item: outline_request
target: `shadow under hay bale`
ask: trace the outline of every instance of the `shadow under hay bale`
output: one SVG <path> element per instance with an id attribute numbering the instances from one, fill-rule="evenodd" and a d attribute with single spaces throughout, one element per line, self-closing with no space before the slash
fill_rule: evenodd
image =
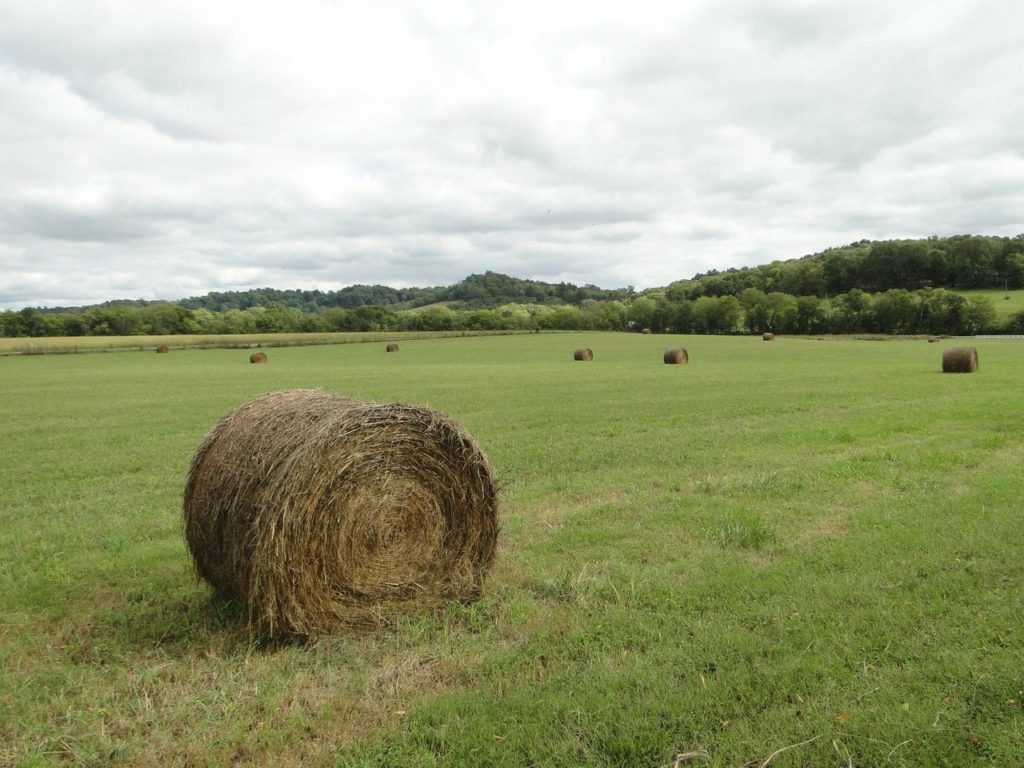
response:
<path id="1" fill-rule="evenodd" d="M 943 351 L 942 362 L 942 371 L 945 373 L 969 373 L 978 371 L 978 355 L 976 347 L 957 347 L 947 349 Z"/>
<path id="2" fill-rule="evenodd" d="M 665 351 L 663 360 L 665 364 L 688 364 L 688 353 L 686 349 L 682 348 L 670 349 Z"/>
<path id="3" fill-rule="evenodd" d="M 497 489 L 487 457 L 468 434 L 444 415 L 424 407 L 350 400 L 315 389 L 272 393 L 244 405 L 221 420 L 194 454 L 184 494 L 185 537 L 199 577 L 246 605 L 250 622 L 271 635 L 320 635 L 344 626 L 384 624 L 397 611 L 438 607 L 451 600 L 467 601 L 480 596 L 483 578 L 493 562 L 497 541 Z"/>
<path id="4" fill-rule="evenodd" d="M 161 354 L 169 353 L 169 347 L 166 345 L 160 345 L 155 348 L 156 353 Z"/>
<path id="5" fill-rule="evenodd" d="M 579 348 L 574 351 L 573 359 L 577 361 L 589 361 L 593 360 L 593 351 L 589 348 Z"/>
<path id="6" fill-rule="evenodd" d="M 762 336 L 762 341 L 774 341 L 775 337 L 774 333 L 769 332 L 765 332 Z"/>
<path id="7" fill-rule="evenodd" d="M 266 354 L 262 352 L 257 352 L 251 354 L 249 358 L 249 362 L 253 364 L 261 363 L 265 363 L 269 360 Z"/>
<path id="8" fill-rule="evenodd" d="M 386 352 L 395 352 L 399 351 L 399 345 L 396 343 L 391 343 L 386 345 Z"/>

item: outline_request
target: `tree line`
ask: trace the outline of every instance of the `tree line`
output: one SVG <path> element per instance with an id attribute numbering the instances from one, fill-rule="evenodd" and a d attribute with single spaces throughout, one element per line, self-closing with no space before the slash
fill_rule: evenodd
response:
<path id="1" fill-rule="evenodd" d="M 965 298 L 951 289 L 1024 288 L 1024 235 L 1008 238 L 960 235 L 946 238 L 876 242 L 862 241 L 798 259 L 698 275 L 663 288 L 637 292 L 631 287 L 613 289 L 520 279 L 492 272 L 473 275 L 450 287 L 404 288 L 357 285 L 334 291 L 258 289 L 239 292 L 216 292 L 175 302 L 115 301 L 89 307 L 0 311 L 0 336 L 144 335 L 417 330 L 623 330 L 684 333 L 791 333 L 969 334 L 983 332 L 1024 333 L 1024 312 L 1000 324 L 992 300 L 978 296 Z"/>
<path id="2" fill-rule="evenodd" d="M 651 331 L 657 333 L 729 334 L 772 332 L 786 334 L 851 333 L 968 335 L 985 332 L 1024 333 L 1024 311 L 1001 326 L 992 300 L 984 296 L 964 297 L 947 289 L 892 289 L 873 295 L 857 288 L 829 299 L 747 288 L 738 295 L 687 297 L 681 289 L 671 288 L 639 295 L 630 300 L 586 300 L 577 305 L 507 304 L 491 309 L 454 309 L 445 305 L 402 310 L 381 306 L 324 309 L 314 313 L 280 305 L 262 306 L 219 312 L 201 308 L 193 310 L 173 303 L 156 303 L 141 307 L 127 306 L 90 308 L 80 312 L 45 313 L 30 309 L 0 313 L 0 336 L 45 336 L 210 334 L 465 330 L 540 330 Z"/>

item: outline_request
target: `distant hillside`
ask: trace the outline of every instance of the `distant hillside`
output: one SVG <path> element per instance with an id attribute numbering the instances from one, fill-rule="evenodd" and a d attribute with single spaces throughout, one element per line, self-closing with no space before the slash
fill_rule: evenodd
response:
<path id="1" fill-rule="evenodd" d="M 215 312 L 242 311 L 258 307 L 296 309 L 310 314 L 333 308 L 352 309 L 367 306 L 380 306 L 397 310 L 415 308 L 443 302 L 454 309 L 490 309 L 513 303 L 548 305 L 578 305 L 587 300 L 625 300 L 634 295 L 633 288 L 605 289 L 590 285 L 580 286 L 563 282 L 556 284 L 512 277 L 489 271 L 482 274 L 474 274 L 449 287 L 396 288 L 380 285 L 355 285 L 334 291 L 263 288 L 229 292 L 215 292 L 170 302 L 191 310 L 203 309 Z M 95 308 L 106 309 L 130 307 L 140 308 L 169 302 L 140 300 L 115 300 L 92 306 L 41 308 L 37 311 L 48 313 L 80 312 Z"/>
<path id="2" fill-rule="evenodd" d="M 275 306 L 299 309 L 306 312 L 315 312 L 331 308 L 355 308 L 363 306 L 393 306 L 400 305 L 415 306 L 436 301 L 440 288 L 412 288 L 398 289 L 380 285 L 352 285 L 337 291 L 303 290 L 284 290 L 265 288 L 234 292 L 212 292 L 203 296 L 181 300 L 175 303 L 190 309 L 204 309 L 220 312 Z"/>
<path id="3" fill-rule="evenodd" d="M 771 333 L 796 334 L 839 333 L 959 335 L 1024 332 L 1024 314 L 1010 294 L 1024 289 L 1024 237 L 960 236 L 877 242 L 864 240 L 795 259 L 701 274 L 638 293 L 631 287 L 614 289 L 521 279 L 493 272 L 474 274 L 448 287 L 413 288 L 355 285 L 337 291 L 262 289 L 234 292 L 215 292 L 174 302 L 120 300 L 85 308 L 10 311 L 0 312 L 0 336 L 8 337 L 405 331 L 570 330 L 650 331 L 654 333 Z"/>
<path id="4" fill-rule="evenodd" d="M 910 291 L 935 288 L 970 290 L 1024 288 L 1024 234 L 1012 238 L 966 235 L 909 240 L 859 241 L 799 258 L 772 262 L 759 266 L 713 270 L 642 292 L 643 296 L 666 294 L 689 300 L 704 297 L 738 296 L 747 289 L 796 296 L 833 297 L 857 290 L 873 294 L 899 288 Z M 555 284 L 487 271 L 446 287 L 396 288 L 380 285 L 355 285 L 334 291 L 262 288 L 233 292 L 215 292 L 170 302 L 182 308 L 222 313 L 260 308 L 289 309 L 315 315 L 331 309 L 356 309 L 362 307 L 382 307 L 397 311 L 442 303 L 454 310 L 489 310 L 512 304 L 581 307 L 586 301 L 631 301 L 639 296 L 631 287 L 611 289 L 562 282 Z M 90 307 L 38 308 L 39 313 L 79 313 L 93 309 L 141 308 L 169 303 L 138 300 L 117 300 Z"/>
<path id="5" fill-rule="evenodd" d="M 917 290 L 928 288 L 947 288 L 961 290 L 996 288 L 1024 288 L 1024 234 L 1012 238 L 965 235 L 904 240 L 873 241 L 863 240 L 796 259 L 772 262 L 761 266 L 714 270 L 669 285 L 689 297 L 738 295 L 748 287 L 763 291 L 824 298 L 843 294 L 855 289 L 870 293 L 878 293 L 893 289 Z"/>

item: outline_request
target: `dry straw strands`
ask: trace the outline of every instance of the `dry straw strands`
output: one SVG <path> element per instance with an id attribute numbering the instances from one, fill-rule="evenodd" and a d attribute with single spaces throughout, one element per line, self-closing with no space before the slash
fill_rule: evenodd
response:
<path id="1" fill-rule="evenodd" d="M 389 343 L 386 347 L 386 352 L 395 352 L 399 351 L 399 345 L 396 343 Z"/>
<path id="2" fill-rule="evenodd" d="M 262 352 L 256 352 L 251 354 L 249 358 L 249 362 L 254 364 L 259 363 L 266 363 L 268 359 L 266 354 Z"/>
<path id="3" fill-rule="evenodd" d="M 342 626 L 385 623 L 395 611 L 436 607 L 450 600 L 470 600 L 480 595 L 483 577 L 493 562 L 497 540 L 497 490 L 487 458 L 470 436 L 444 415 L 424 407 L 350 400 L 318 390 L 292 390 L 265 395 L 228 414 L 209 434 L 194 455 L 184 494 L 185 537 L 198 574 L 220 591 L 245 603 L 251 623 L 273 635 L 319 635 Z"/>
<path id="4" fill-rule="evenodd" d="M 589 348 L 579 348 L 574 351 L 573 359 L 577 361 L 589 361 L 593 360 L 593 351 Z"/>
<path id="5" fill-rule="evenodd" d="M 774 341 L 775 337 L 774 333 L 769 332 L 765 332 L 762 336 L 762 341 Z"/>
<path id="6" fill-rule="evenodd" d="M 154 351 L 159 354 L 169 353 L 169 347 L 166 345 L 158 345 Z"/>
<path id="7" fill-rule="evenodd" d="M 942 370 L 946 373 L 970 373 L 978 370 L 978 355 L 976 347 L 957 347 L 947 349 L 943 351 L 942 362 Z"/>
<path id="8" fill-rule="evenodd" d="M 682 348 L 670 349 L 665 351 L 663 360 L 665 364 L 688 364 L 688 353 L 686 349 Z"/>

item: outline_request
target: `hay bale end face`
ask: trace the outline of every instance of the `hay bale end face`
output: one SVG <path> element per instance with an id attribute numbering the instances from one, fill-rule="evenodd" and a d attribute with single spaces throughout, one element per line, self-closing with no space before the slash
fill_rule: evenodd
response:
<path id="1" fill-rule="evenodd" d="M 769 332 L 765 332 L 762 336 L 762 341 L 774 341 L 775 337 L 774 333 Z"/>
<path id="2" fill-rule="evenodd" d="M 664 364 L 688 364 L 688 353 L 686 349 L 682 348 L 665 350 L 664 359 Z"/>
<path id="3" fill-rule="evenodd" d="M 251 624 L 272 635 L 321 635 L 345 626 L 384 624 L 397 612 L 438 607 L 451 600 L 467 601 L 478 597 L 495 555 L 497 539 L 497 490 L 487 458 L 470 436 L 444 415 L 424 407 L 348 400 L 316 389 L 272 393 L 240 407 L 220 421 L 200 446 L 193 459 L 184 494 L 185 537 L 198 575 L 219 591 L 246 604 Z"/>
<path id="4" fill-rule="evenodd" d="M 156 353 L 161 354 L 169 353 L 169 347 L 166 345 L 160 345 L 155 348 Z"/>
<path id="5" fill-rule="evenodd" d="M 257 352 L 251 354 L 249 358 L 249 362 L 253 364 L 262 363 L 266 363 L 268 359 L 266 354 L 262 352 Z"/>
<path id="6" fill-rule="evenodd" d="M 386 352 L 395 352 L 399 351 L 399 345 L 396 343 L 391 343 L 386 345 Z"/>
<path id="7" fill-rule="evenodd" d="M 970 373 L 978 371 L 978 355 L 976 347 L 958 347 L 944 350 L 942 358 L 942 371 L 945 373 Z"/>
<path id="8" fill-rule="evenodd" d="M 573 359 L 577 361 L 589 361 L 593 360 L 593 351 L 589 348 L 579 348 L 574 351 Z"/>

